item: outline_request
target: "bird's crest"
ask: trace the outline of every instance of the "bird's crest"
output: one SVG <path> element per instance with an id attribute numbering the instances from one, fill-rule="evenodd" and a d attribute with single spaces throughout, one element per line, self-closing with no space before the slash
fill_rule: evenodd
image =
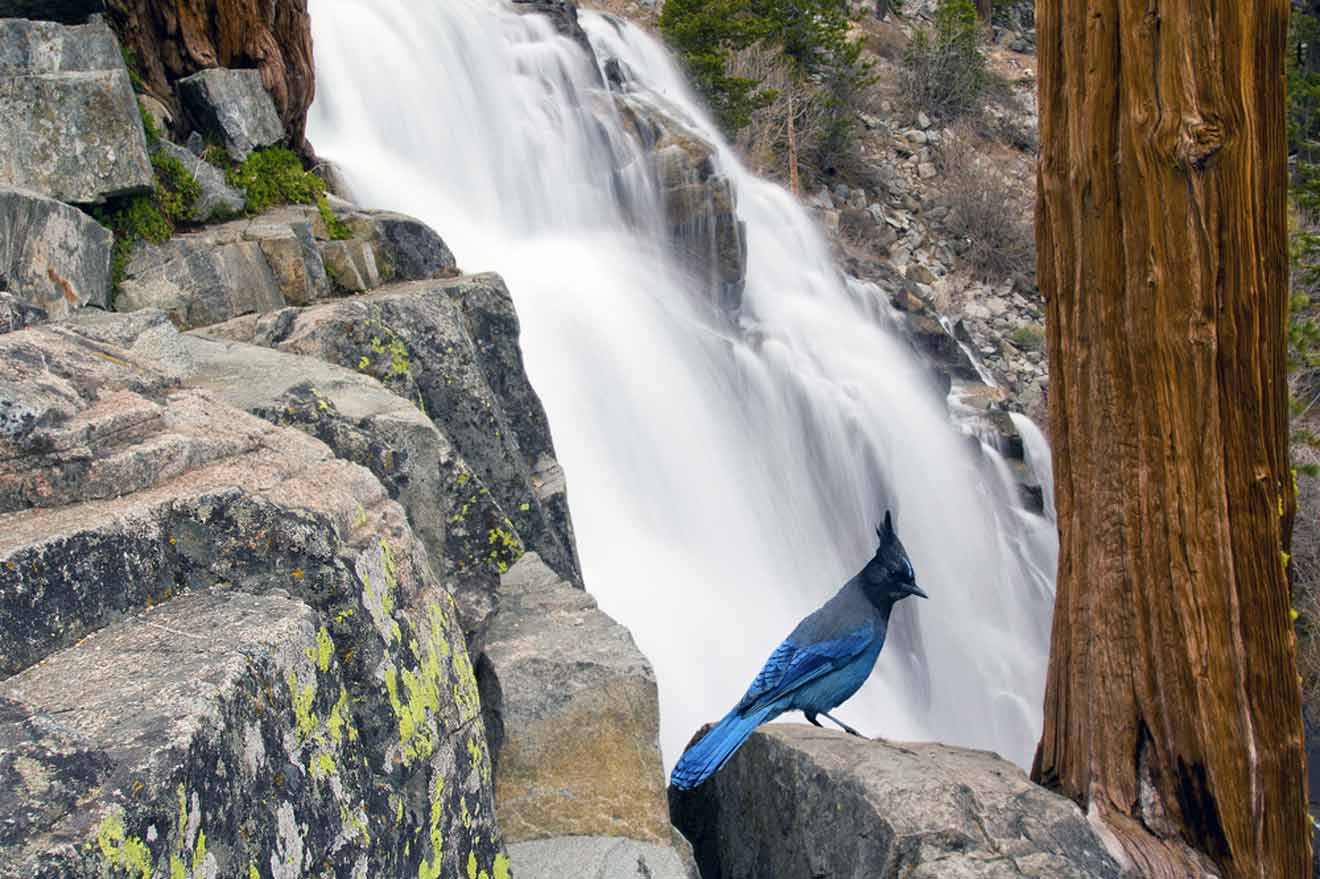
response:
<path id="1" fill-rule="evenodd" d="M 876 527 L 876 533 L 878 538 L 883 542 L 892 537 L 896 536 L 890 511 L 886 509 L 883 525 Z"/>

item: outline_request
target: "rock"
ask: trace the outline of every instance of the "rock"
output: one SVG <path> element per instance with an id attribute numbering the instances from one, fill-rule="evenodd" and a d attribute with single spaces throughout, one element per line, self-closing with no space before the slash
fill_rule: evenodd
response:
<path id="1" fill-rule="evenodd" d="M 974 381 L 980 378 L 976 368 L 961 345 L 927 311 L 904 314 L 904 325 L 915 348 L 927 358 L 936 369 L 955 379 Z"/>
<path id="2" fill-rule="evenodd" d="M 493 876 L 507 869 L 494 819 L 490 768 L 472 669 L 453 609 L 401 510 L 367 470 L 334 457 L 325 445 L 308 436 L 249 416 L 196 389 L 183 388 L 135 354 L 53 326 L 0 335 L 0 726 L 0 863 L 0 874 L 85 879 L 110 875 L 245 875 L 251 867 L 277 875 L 364 875 L 368 865 L 386 875 L 458 875 L 476 866 Z"/>
<path id="3" fill-rule="evenodd" d="M 368 467 L 405 511 L 413 530 L 426 547 L 433 566 L 455 598 L 467 640 L 479 642 L 496 607 L 500 568 L 515 562 L 520 547 L 506 548 L 502 543 L 493 557 L 489 535 L 508 527 L 506 516 L 449 441 L 413 403 L 395 395 L 370 376 L 321 361 L 250 345 L 184 335 L 177 339 L 192 363 L 184 383 L 209 391 L 224 402 L 276 424 L 295 427 L 325 442 L 339 458 Z"/>
<path id="4" fill-rule="evenodd" d="M 519 879 L 561 879 L 568 876 L 582 876 L 594 879 L 701 879 L 693 863 L 688 863 L 674 848 L 624 839 L 606 837 L 576 836 L 517 843 L 509 845 L 509 858 L 513 873 Z"/>
<path id="5" fill-rule="evenodd" d="M 47 313 L 42 309 L 26 302 L 5 291 L 0 290 L 0 334 L 11 332 L 44 323 L 48 318 Z"/>
<path id="6" fill-rule="evenodd" d="M 1031 783 L 1017 767 L 992 754 L 934 744 L 902 744 L 857 739 L 835 731 L 795 725 L 771 725 L 758 730 L 711 781 L 689 794 L 671 790 L 671 806 L 677 825 L 692 841 L 703 879 L 800 879 L 807 876 L 852 877 L 902 876 L 911 879 L 1007 879 L 1024 876 L 1039 879 L 1119 879 L 1121 871 L 1076 804 Z"/>
<path id="7" fill-rule="evenodd" d="M 185 148 L 161 139 L 152 149 L 164 152 L 181 163 L 185 169 L 200 186 L 200 195 L 195 201 L 189 219 L 200 224 L 229 220 L 243 213 L 245 206 L 245 193 L 229 186 L 222 171 Z"/>
<path id="8" fill-rule="evenodd" d="M 206 69 L 256 66 L 281 120 L 282 136 L 296 150 L 303 149 L 306 114 L 315 92 L 310 18 L 306 0 L 269 0 L 259 3 L 242 3 L 226 0 L 108 0 L 116 21 L 116 31 L 138 60 L 138 71 L 147 92 L 166 103 L 176 119 L 182 113 L 174 82 Z"/>
<path id="9" fill-rule="evenodd" d="M 477 670 L 483 713 L 495 765 L 496 812 L 508 843 L 562 836 L 612 836 L 668 845 L 671 835 L 658 740 L 658 700 L 654 673 L 626 630 L 598 609 L 590 595 L 557 577 L 534 553 L 527 554 L 502 578 L 500 612 L 492 622 Z"/>
<path id="10" fill-rule="evenodd" d="M 933 163 L 926 162 L 918 163 L 918 175 L 923 180 L 927 180 L 937 176 L 937 171 Z"/>
<path id="11" fill-rule="evenodd" d="M 524 546 L 537 551 L 555 571 L 576 583 L 581 582 L 568 514 L 563 474 L 555 458 L 543 410 L 522 369 L 521 355 L 508 349 L 517 339 L 517 324 L 508 290 L 496 275 L 479 275 L 453 279 L 392 285 L 361 297 L 320 303 L 302 310 L 288 309 L 258 317 L 242 318 L 205 329 L 208 336 L 252 343 L 323 360 L 373 376 L 394 393 L 420 406 L 446 435 L 515 527 L 496 529 L 489 534 L 491 553 L 502 559 L 505 547 Z M 503 327 L 499 338 L 482 335 L 496 325 Z M 492 321 L 483 324 L 479 312 L 486 312 Z"/>
<path id="12" fill-rule="evenodd" d="M 452 255 L 437 234 L 418 221 L 397 213 L 348 210 L 339 214 L 339 220 L 349 231 L 348 239 L 334 239 L 317 207 L 285 206 L 254 218 L 234 221 L 175 236 L 163 244 L 138 244 L 129 260 L 115 304 L 121 312 L 153 307 L 166 311 L 180 328 L 187 329 L 222 322 L 243 314 L 269 312 L 291 305 L 307 305 L 335 295 L 373 289 L 390 279 L 409 280 L 451 275 L 455 272 Z"/>
<path id="13" fill-rule="evenodd" d="M 931 128 L 931 121 L 927 115 L 923 112 L 919 111 L 916 118 L 917 126 L 923 130 Z"/>
<path id="14" fill-rule="evenodd" d="M 928 285 L 935 283 L 938 277 L 925 266 L 919 263 L 913 263 L 906 268 L 906 277 L 915 282 Z"/>
<path id="15" fill-rule="evenodd" d="M 928 142 L 928 138 L 926 132 L 918 129 L 912 129 L 905 133 L 905 137 L 913 144 L 924 145 Z"/>
<path id="16" fill-rule="evenodd" d="M 143 94 L 138 94 L 137 99 L 142 112 L 151 119 L 157 131 L 163 134 L 173 131 L 175 120 L 174 114 L 166 104 L 151 95 Z"/>
<path id="17" fill-rule="evenodd" d="M 594 58 L 594 53 L 588 37 L 579 22 L 577 6 L 568 0 L 513 0 L 515 11 L 540 14 L 547 17 L 558 32 L 578 44 L 589 58 Z"/>
<path id="18" fill-rule="evenodd" d="M 0 185 L 0 288 L 56 319 L 81 306 L 109 307 L 113 234 L 86 214 L 61 202 L 26 191 Z"/>
<path id="19" fill-rule="evenodd" d="M 260 72 L 249 69 L 238 70 L 217 68 L 204 70 L 178 81 L 177 86 L 186 109 L 197 121 L 202 130 L 220 138 L 231 160 L 240 164 L 257 148 L 273 145 L 285 139 L 285 131 L 273 101 L 263 85 Z"/>
<path id="20" fill-rule="evenodd" d="M 12 18 L 53 21 L 68 24 L 76 24 L 85 23 L 91 16 L 105 11 L 104 0 L 0 0 L 0 18 Z"/>
<path id="21" fill-rule="evenodd" d="M 153 178 L 138 108 L 116 39 L 102 19 L 76 26 L 19 19 L 0 19 L 0 120 L 0 185 L 26 189 L 68 203 L 99 203 L 110 197 L 149 189 Z"/>

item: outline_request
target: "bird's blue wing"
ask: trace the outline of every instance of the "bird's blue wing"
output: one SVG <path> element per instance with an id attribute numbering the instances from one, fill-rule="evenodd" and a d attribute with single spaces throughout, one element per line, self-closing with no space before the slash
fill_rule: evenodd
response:
<path id="1" fill-rule="evenodd" d="M 791 639 L 783 642 L 769 658 L 736 708 L 738 714 L 769 703 L 833 670 L 841 667 L 859 656 L 872 644 L 875 637 L 874 629 L 869 625 L 857 629 L 839 638 L 806 644 L 795 644 Z"/>

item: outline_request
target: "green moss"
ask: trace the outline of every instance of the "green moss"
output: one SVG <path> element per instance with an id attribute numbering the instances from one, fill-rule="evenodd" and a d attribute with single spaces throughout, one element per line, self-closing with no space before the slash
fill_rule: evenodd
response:
<path id="1" fill-rule="evenodd" d="M 1045 343 L 1044 329 L 1039 324 L 1023 324 L 1016 328 L 1010 335 L 1010 341 L 1020 349 L 1028 351 L 1039 351 L 1044 349 Z"/>
<path id="2" fill-rule="evenodd" d="M 349 226 L 332 211 L 324 195 L 319 195 L 316 201 L 319 212 L 327 228 L 329 236 L 332 240 L 347 240 L 352 238 L 352 232 Z"/>
<path id="3" fill-rule="evenodd" d="M 140 62 L 135 50 L 128 46 L 121 44 L 119 49 L 133 89 L 137 93 L 146 92 L 145 83 L 141 74 Z"/>
<path id="4" fill-rule="evenodd" d="M 162 214 L 173 225 L 188 222 L 202 193 L 201 185 L 179 160 L 160 149 L 151 158 L 155 176 L 155 197 Z"/>
<path id="5" fill-rule="evenodd" d="M 324 197 L 325 186 L 323 181 L 305 169 L 297 155 L 289 149 L 277 146 L 254 151 L 242 164 L 226 170 L 226 178 L 229 185 L 243 189 L 246 193 L 246 210 L 250 213 L 260 213 L 273 206 L 283 204 L 314 204 Z"/>
<path id="6" fill-rule="evenodd" d="M 147 111 L 141 100 L 138 100 L 137 103 L 146 141 L 149 146 L 157 144 L 162 139 L 162 134 L 154 118 Z"/>

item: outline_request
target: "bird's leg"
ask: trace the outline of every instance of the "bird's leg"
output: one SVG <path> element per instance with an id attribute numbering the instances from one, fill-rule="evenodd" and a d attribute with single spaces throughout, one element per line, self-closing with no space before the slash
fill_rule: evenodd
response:
<path id="1" fill-rule="evenodd" d="M 842 730 L 851 735 L 859 737 L 864 737 L 857 730 L 842 722 L 832 716 L 827 712 L 821 712 L 825 717 L 840 727 Z M 811 720 L 813 718 L 810 717 L 807 719 Z"/>
<path id="2" fill-rule="evenodd" d="M 817 719 L 817 715 L 815 712 L 803 711 L 804 715 L 809 723 L 818 727 L 822 726 Z"/>

